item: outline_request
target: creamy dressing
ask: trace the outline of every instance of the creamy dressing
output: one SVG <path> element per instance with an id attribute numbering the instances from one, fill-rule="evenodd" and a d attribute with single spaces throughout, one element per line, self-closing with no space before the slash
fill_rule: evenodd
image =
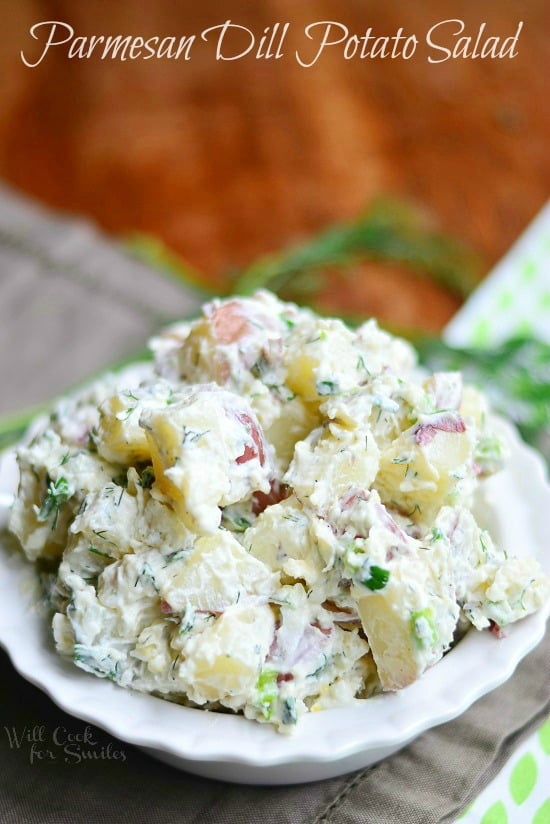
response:
<path id="1" fill-rule="evenodd" d="M 355 330 L 259 291 L 254 297 L 211 301 L 196 322 L 176 324 L 151 342 L 155 363 L 98 381 L 76 396 L 62 400 L 41 432 L 18 452 L 21 481 L 10 524 L 29 559 L 53 566 L 51 597 L 56 648 L 84 670 L 128 687 L 201 708 L 231 710 L 289 732 L 303 714 L 405 687 L 446 654 L 465 620 L 478 630 L 498 629 L 538 609 L 548 596 L 550 584 L 534 560 L 513 558 L 477 525 L 470 509 L 480 481 L 501 467 L 506 448 L 488 427 L 485 400 L 454 372 L 423 375 L 410 345 L 380 330 L 372 319 Z"/>

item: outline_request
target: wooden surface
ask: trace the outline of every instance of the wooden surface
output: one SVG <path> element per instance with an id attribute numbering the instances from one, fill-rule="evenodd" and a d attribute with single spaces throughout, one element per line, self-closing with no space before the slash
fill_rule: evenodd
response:
<path id="1" fill-rule="evenodd" d="M 264 0 L 228 0 L 202 3 L 161 0 L 154 2 L 75 0 L 20 0 L 0 3 L 3 10 L 0 43 L 0 176 L 55 207 L 86 213 L 116 235 L 136 230 L 154 233 L 205 274 L 218 289 L 228 286 L 227 271 L 337 220 L 350 219 L 378 194 L 405 196 L 427 211 L 443 229 L 473 246 L 488 267 L 502 255 L 548 197 L 550 114 L 547 84 L 550 28 L 546 0 L 463 2 L 428 0 L 421 3 L 354 0 Z M 179 35 L 199 32 L 228 18 L 257 32 L 276 21 L 291 21 L 285 59 L 216 62 L 209 47 L 196 51 L 189 62 L 165 60 L 135 61 L 68 60 L 61 48 L 51 50 L 38 68 L 27 68 L 18 57 L 20 49 L 33 54 L 29 26 L 41 20 L 65 20 L 79 34 Z M 484 21 L 490 34 L 506 36 L 515 32 L 519 19 L 525 20 L 515 60 L 452 60 L 431 66 L 423 43 L 412 60 L 344 60 L 340 49 L 328 50 L 311 69 L 301 68 L 292 57 L 295 47 L 305 44 L 304 25 L 317 20 L 338 20 L 360 35 L 370 25 L 377 34 L 392 34 L 401 26 L 422 36 L 436 22 L 459 16 L 474 33 Z M 439 328 L 456 308 L 456 299 L 399 271 L 365 267 L 354 289 L 361 310 L 397 322 Z"/>

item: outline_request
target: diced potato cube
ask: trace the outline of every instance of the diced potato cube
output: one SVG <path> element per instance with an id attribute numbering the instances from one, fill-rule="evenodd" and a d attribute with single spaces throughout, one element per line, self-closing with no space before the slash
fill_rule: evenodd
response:
<path id="1" fill-rule="evenodd" d="M 318 403 L 330 396 L 357 388 L 360 380 L 366 376 L 356 368 L 361 354 L 356 347 L 355 335 L 338 320 L 320 319 L 314 324 L 307 326 L 290 335 L 285 358 L 287 369 L 286 381 L 289 387 L 305 401 Z"/>
<path id="2" fill-rule="evenodd" d="M 472 456 L 474 441 L 473 434 L 456 413 L 439 413 L 431 416 L 423 416 L 422 422 L 405 431 L 381 454 L 379 471 L 375 481 L 375 486 L 384 502 L 398 506 L 414 521 L 430 521 L 444 504 L 455 503 L 468 498 L 475 480 L 472 464 Z"/>
<path id="3" fill-rule="evenodd" d="M 495 546 L 489 533 L 479 527 L 470 511 L 462 507 L 444 507 L 435 522 L 437 533 L 450 543 L 454 578 L 456 582 L 456 597 L 466 616 L 477 629 L 487 628 L 492 621 L 502 627 L 541 608 L 550 594 L 550 580 L 542 571 L 537 561 L 533 558 L 507 557 L 504 549 Z"/>
<path id="4" fill-rule="evenodd" d="M 137 658 L 145 662 L 149 671 L 153 674 L 161 675 L 169 671 L 173 661 L 173 657 L 170 646 L 170 642 L 172 627 L 164 621 L 158 621 L 144 628 L 140 634 L 134 650 L 132 654 Z"/>
<path id="5" fill-rule="evenodd" d="M 461 415 L 465 418 L 469 418 L 473 420 L 478 428 L 482 428 L 486 419 L 488 411 L 487 399 L 476 389 L 472 386 L 466 385 L 463 390 L 462 397 L 459 410 Z"/>
<path id="6" fill-rule="evenodd" d="M 302 507 L 294 496 L 267 508 L 258 518 L 252 527 L 247 530 L 244 536 L 244 543 L 252 555 L 266 563 L 271 568 L 282 572 L 289 578 L 302 578 L 311 584 L 318 579 L 325 565 L 322 556 L 317 552 L 311 533 L 310 517 L 304 512 Z"/>
<path id="7" fill-rule="evenodd" d="M 311 356 L 306 354 L 300 354 L 293 358 L 289 364 L 287 376 L 287 383 L 290 388 L 303 399 L 307 401 L 319 400 L 319 396 L 316 389 L 316 370 L 319 364 L 318 360 Z"/>
<path id="8" fill-rule="evenodd" d="M 143 412 L 149 409 L 165 408 L 175 402 L 179 396 L 168 383 L 161 381 L 151 385 L 144 385 L 130 389 L 122 389 L 108 397 L 99 408 L 100 417 L 96 436 L 98 452 L 107 460 L 127 466 L 150 461 L 150 451 L 145 432 L 140 425 L 140 418 Z"/>
<path id="9" fill-rule="evenodd" d="M 163 556 L 155 549 L 135 555 L 131 554 L 125 555 L 121 560 L 108 564 L 99 576 L 97 591 L 98 600 L 101 605 L 109 608 L 121 635 L 135 638 L 145 626 L 152 623 L 154 619 L 160 616 L 160 600 L 158 580 L 165 564 Z"/>
<path id="10" fill-rule="evenodd" d="M 10 516 L 10 529 L 17 537 L 28 559 L 35 562 L 38 558 L 55 559 L 60 557 L 67 539 L 68 526 L 74 514 L 72 500 L 75 490 L 74 485 L 70 483 L 60 469 L 66 449 L 55 433 L 48 430 L 29 447 L 20 449 L 18 455 L 20 479 L 18 492 Z"/>
<path id="11" fill-rule="evenodd" d="M 464 607 L 465 611 L 469 606 L 468 616 L 477 627 L 486 626 L 485 620 L 493 621 L 501 627 L 518 620 L 542 608 L 550 596 L 550 579 L 542 574 L 539 563 L 533 558 L 508 558 L 498 566 L 494 565 L 488 578 L 488 585 L 480 604 L 475 590 L 470 592 L 468 602 Z"/>
<path id="12" fill-rule="evenodd" d="M 72 655 L 75 642 L 75 636 L 74 631 L 66 615 L 57 612 L 53 617 L 52 624 L 53 635 L 57 651 L 64 655 Z"/>
<path id="13" fill-rule="evenodd" d="M 230 605 L 248 597 L 256 595 L 269 595 L 277 584 L 278 576 L 271 571 L 268 566 L 246 551 L 228 531 L 218 531 L 213 535 L 205 536 L 198 539 L 193 550 L 184 553 L 184 557 L 166 566 L 160 580 L 160 595 L 176 613 L 190 605 L 196 609 L 216 613 L 220 612 Z"/>
<path id="14" fill-rule="evenodd" d="M 298 396 L 281 402 L 278 416 L 272 421 L 266 431 L 267 440 L 274 446 L 276 454 L 285 472 L 293 456 L 296 443 L 304 438 L 319 425 L 319 418 L 315 406 L 304 402 Z"/>
<path id="15" fill-rule="evenodd" d="M 150 452 L 145 433 L 139 426 L 139 419 L 142 407 L 137 397 L 131 392 L 122 392 L 108 398 L 100 408 L 100 418 L 97 435 L 98 452 L 107 460 L 128 465 L 150 460 Z"/>
<path id="16" fill-rule="evenodd" d="M 329 424 L 324 434 L 318 430 L 305 440 L 297 443 L 293 460 L 285 477 L 286 481 L 294 488 L 296 495 L 300 500 L 307 500 L 317 511 L 324 512 L 329 510 L 334 501 L 353 488 L 369 489 L 378 471 L 379 451 L 370 430 L 359 427 L 352 430 L 343 428 L 335 424 Z"/>
<path id="17" fill-rule="evenodd" d="M 389 574 L 372 578 L 365 586 L 357 584 L 353 591 L 366 635 L 377 667 L 383 690 L 400 689 L 420 677 L 426 668 L 436 663 L 451 644 L 459 613 L 454 595 L 446 548 L 419 550 L 417 555 L 409 553 L 389 564 Z"/>
<path id="18" fill-rule="evenodd" d="M 220 506 L 226 506 L 249 497 L 255 491 L 269 492 L 272 466 L 267 444 L 255 415 L 246 402 L 213 385 L 209 384 L 189 391 L 176 403 L 164 409 L 149 410 L 143 413 L 140 423 L 146 432 L 155 474 L 155 487 L 167 497 L 177 513 L 189 528 L 202 532 L 212 532 L 218 528 L 221 518 Z"/>
<path id="19" fill-rule="evenodd" d="M 71 535 L 82 535 L 91 547 L 95 549 L 98 555 L 104 554 L 112 559 L 120 557 L 132 548 L 133 527 L 138 515 L 138 503 L 136 497 L 128 493 L 123 487 L 112 482 L 101 489 L 88 495 L 85 505 L 72 523 L 70 529 Z"/>
<path id="20" fill-rule="evenodd" d="M 254 299 L 235 297 L 224 301 L 214 300 L 203 308 L 204 315 L 192 324 L 190 332 L 179 352 L 178 360 L 180 375 L 185 379 L 195 382 L 205 382 L 214 381 L 220 385 L 227 385 L 233 381 L 248 383 L 251 377 L 250 371 L 265 351 L 271 349 L 273 342 L 278 342 L 287 326 L 277 313 L 272 312 L 273 299 L 266 293 L 259 293 Z"/>
<path id="21" fill-rule="evenodd" d="M 273 639 L 275 624 L 273 614 L 269 606 L 243 607 L 237 605 L 229 608 L 215 621 L 204 629 L 200 634 L 190 636 L 183 650 L 185 657 L 178 671 L 178 677 L 185 682 L 190 699 L 200 704 L 210 701 L 220 701 L 230 706 L 232 695 L 240 702 L 254 690 L 260 671 Z"/>

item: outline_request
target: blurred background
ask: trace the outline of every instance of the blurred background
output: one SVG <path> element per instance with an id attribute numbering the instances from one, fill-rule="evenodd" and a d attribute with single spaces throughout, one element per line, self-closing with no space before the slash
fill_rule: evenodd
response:
<path id="1" fill-rule="evenodd" d="M 51 207 L 87 215 L 116 237 L 159 255 L 169 252 L 218 293 L 230 291 L 242 271 L 260 256 L 300 243 L 333 224 L 354 221 L 368 209 L 405 229 L 411 249 L 400 256 L 377 249 L 344 267 L 330 269 L 315 300 L 330 311 L 378 316 L 392 327 L 438 331 L 454 313 L 473 284 L 489 270 L 544 204 L 550 183 L 548 77 L 549 8 L 546 0 L 483 0 L 425 0 L 421 3 L 379 0 L 225 0 L 136 2 L 132 0 L 3 0 L 0 39 L 0 177 Z M 28 69 L 18 55 L 38 53 L 28 29 L 39 20 L 60 20 L 72 25 L 76 35 L 182 36 L 230 19 L 259 33 L 277 21 L 292 23 L 284 46 L 289 58 L 267 61 L 248 56 L 235 62 L 217 63 L 209 46 L 196 50 L 190 61 L 67 59 L 64 47 L 51 49 L 39 66 Z M 359 35 L 370 25 L 377 35 L 393 35 L 400 26 L 422 40 L 413 60 L 344 60 L 340 48 L 328 49 L 314 66 L 305 70 L 290 56 L 304 41 L 304 25 L 317 20 L 337 20 Z M 488 35 L 513 35 L 521 18 L 524 22 L 516 59 L 457 59 L 430 65 L 422 36 L 435 22 L 459 16 L 474 36 L 484 21 Z M 450 245 L 419 285 L 414 239 L 434 232 L 459 243 Z M 437 266 L 453 270 L 452 277 L 441 277 Z"/>

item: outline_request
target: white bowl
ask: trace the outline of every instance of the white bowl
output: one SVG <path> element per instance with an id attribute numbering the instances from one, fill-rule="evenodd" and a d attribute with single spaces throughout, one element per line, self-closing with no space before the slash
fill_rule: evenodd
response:
<path id="1" fill-rule="evenodd" d="M 47 693 L 63 710 L 149 752 L 153 756 L 192 773 L 227 781 L 255 784 L 292 784 L 329 778 L 365 767 L 390 755 L 423 732 L 464 712 L 472 703 L 510 677 L 520 660 L 543 638 L 549 607 L 507 628 L 505 639 L 496 639 L 491 633 L 472 631 L 417 682 L 397 693 L 385 694 L 344 707 L 311 714 L 302 719 L 292 735 L 280 735 L 270 727 L 235 716 L 188 708 L 151 696 L 121 689 L 112 683 L 85 673 L 55 654 L 47 617 L 39 605 L 34 569 L 3 539 L 0 554 L 0 643 L 7 650 L 17 671 Z M 548 571 L 550 560 L 547 548 L 547 520 L 550 509 L 550 491 L 541 457 L 522 443 L 513 429 L 499 421 L 505 429 L 513 451 L 506 470 L 485 482 L 484 500 L 478 502 L 478 516 L 500 544 L 516 555 L 536 555 Z M 5 524 L 10 501 L 17 485 L 17 469 L 12 451 L 0 460 L 0 516 Z"/>

